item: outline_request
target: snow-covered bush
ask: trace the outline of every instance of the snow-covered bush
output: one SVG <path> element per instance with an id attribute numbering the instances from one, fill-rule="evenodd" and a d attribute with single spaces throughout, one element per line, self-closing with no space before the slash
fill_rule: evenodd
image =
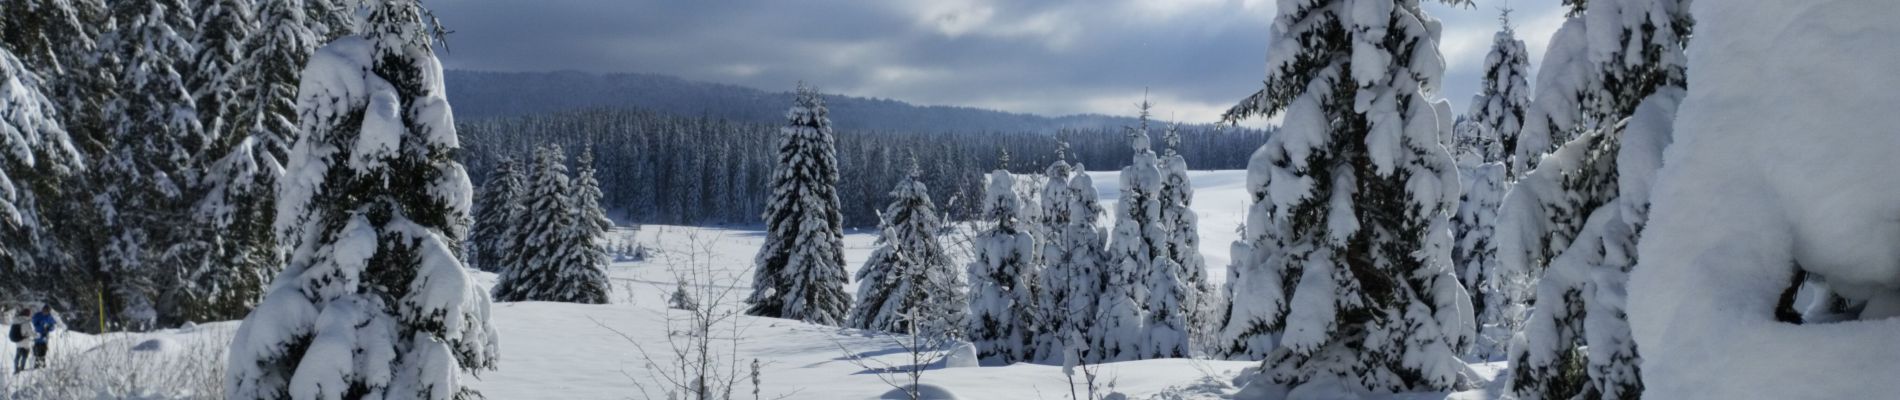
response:
<path id="1" fill-rule="evenodd" d="M 230 325 L 182 328 L 175 331 L 165 331 L 157 338 L 122 336 L 112 338 L 61 336 L 54 340 L 96 344 L 80 351 L 53 351 L 45 368 L 0 379 L 0 398 L 23 400 L 90 399 L 186 399 L 222 397 L 226 367 L 225 362 L 231 337 Z"/>

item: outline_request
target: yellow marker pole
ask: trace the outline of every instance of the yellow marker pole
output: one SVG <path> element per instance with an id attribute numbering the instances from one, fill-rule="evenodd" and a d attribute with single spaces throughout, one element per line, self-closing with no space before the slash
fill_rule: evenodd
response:
<path id="1" fill-rule="evenodd" d="M 103 299 L 103 289 L 101 288 L 96 290 L 99 312 L 99 322 L 100 326 L 99 333 L 101 334 L 106 333 L 105 312 L 105 305 Z"/>

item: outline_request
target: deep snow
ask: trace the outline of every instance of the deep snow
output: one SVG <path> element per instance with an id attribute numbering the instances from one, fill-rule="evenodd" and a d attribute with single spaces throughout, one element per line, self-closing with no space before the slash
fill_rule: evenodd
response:
<path id="1" fill-rule="evenodd" d="M 645 261 L 618 262 L 607 271 L 615 283 L 613 304 L 597 305 L 533 302 L 494 304 L 491 319 L 500 336 L 500 367 L 463 380 L 493 399 L 640 399 L 642 385 L 654 396 L 664 399 L 644 358 L 628 338 L 642 343 L 661 364 L 667 363 L 665 319 L 683 312 L 667 309 L 667 298 L 677 286 L 668 264 L 684 266 L 696 252 L 721 280 L 709 284 L 718 287 L 749 284 L 752 259 L 764 237 L 756 228 L 649 226 L 628 233 L 655 252 Z M 739 374 L 744 376 L 752 359 L 761 359 L 762 398 L 821 399 L 873 399 L 893 389 L 850 359 L 850 354 L 903 366 L 909 358 L 885 336 L 858 330 L 819 326 L 779 319 L 740 317 Z M 1104 364 L 1098 373 L 1129 398 L 1212 399 L 1233 395 L 1232 378 L 1256 362 L 1161 359 Z M 923 383 L 947 389 L 963 399 L 1067 399 L 1070 392 L 1062 365 L 1017 364 L 1004 367 L 935 369 L 925 374 Z M 1202 220 L 1216 222 L 1200 226 L 1202 253 L 1208 258 L 1209 278 L 1217 284 L 1226 279 L 1227 247 L 1238 235 L 1230 221 L 1239 221 L 1245 208 L 1244 171 L 1191 171 L 1197 198 L 1192 208 Z M 124 363 L 126 352 L 99 350 L 132 346 L 154 339 L 163 352 L 189 354 L 194 347 L 173 344 L 228 339 L 236 322 L 223 322 L 194 328 L 139 334 L 86 335 L 61 332 L 54 353 L 79 355 L 84 363 Z M 874 249 L 874 230 L 853 230 L 844 236 L 845 264 L 854 274 Z M 1114 172 L 1090 172 L 1104 206 L 1112 205 L 1119 194 Z M 1420 393 L 1372 398 L 1403 399 L 1492 399 L 1485 389 L 1454 394 Z M 39 374 L 0 378 L 0 397 L 32 398 L 4 390 L 7 384 L 32 385 Z M 203 398 L 203 393 L 172 391 L 142 394 L 143 398 Z M 1472 365 L 1482 381 L 1495 376 L 1502 363 Z M 475 272 L 476 285 L 493 286 L 494 274 Z M 750 398 L 752 387 L 742 378 L 735 397 Z M 177 364 L 151 364 L 142 368 L 177 368 Z M 739 287 L 737 297 L 750 292 L 749 287 Z M 855 294 L 856 281 L 845 288 Z M 1314 395 L 1349 396 L 1339 392 Z M 10 348 L 0 352 L 10 360 Z"/>
<path id="2" fill-rule="evenodd" d="M 1900 240 L 1900 182 L 1893 150 L 1900 147 L 1895 90 L 1900 89 L 1900 51 L 1894 46 L 1900 9 L 1893 1 L 1760 1 L 1696 1 L 1696 41 L 1688 54 L 1692 76 L 1675 125 L 1677 141 L 1666 150 L 1656 183 L 1650 221 L 1629 283 L 1629 318 L 1634 337 L 1642 346 L 1645 397 L 1676 399 L 1782 398 L 1844 399 L 1893 398 L 1900 390 L 1893 367 L 1900 364 L 1900 319 L 1887 318 L 1900 302 L 1900 254 L 1894 247 Z M 1868 302 L 1858 321 L 1793 324 L 1776 321 L 1777 302 L 1798 269 L 1822 278 L 1843 298 Z"/>

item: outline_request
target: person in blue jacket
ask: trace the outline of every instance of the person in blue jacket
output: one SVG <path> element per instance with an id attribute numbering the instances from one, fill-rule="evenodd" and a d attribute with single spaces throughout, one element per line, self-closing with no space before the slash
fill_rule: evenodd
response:
<path id="1" fill-rule="evenodd" d="M 31 322 L 34 329 L 37 334 L 33 348 L 33 353 L 35 368 L 45 368 L 50 335 L 57 327 L 59 322 L 54 313 L 51 305 L 45 305 L 37 314 L 33 315 Z"/>

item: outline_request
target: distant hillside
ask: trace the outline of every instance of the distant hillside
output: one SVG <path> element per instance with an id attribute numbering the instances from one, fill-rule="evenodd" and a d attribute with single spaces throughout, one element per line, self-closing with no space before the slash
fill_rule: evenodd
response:
<path id="1" fill-rule="evenodd" d="M 465 121 L 604 107 L 629 107 L 687 116 L 703 116 L 763 123 L 781 123 L 792 94 L 730 85 L 690 81 L 668 76 L 648 74 L 598 74 L 579 72 L 490 72 L 451 70 L 446 72 L 446 83 L 458 120 Z M 965 107 L 919 106 L 895 100 L 828 95 L 826 101 L 838 129 L 873 131 L 936 132 L 1054 132 L 1059 129 L 1127 126 L 1136 122 L 1131 118 L 1096 115 L 1050 117 Z"/>

